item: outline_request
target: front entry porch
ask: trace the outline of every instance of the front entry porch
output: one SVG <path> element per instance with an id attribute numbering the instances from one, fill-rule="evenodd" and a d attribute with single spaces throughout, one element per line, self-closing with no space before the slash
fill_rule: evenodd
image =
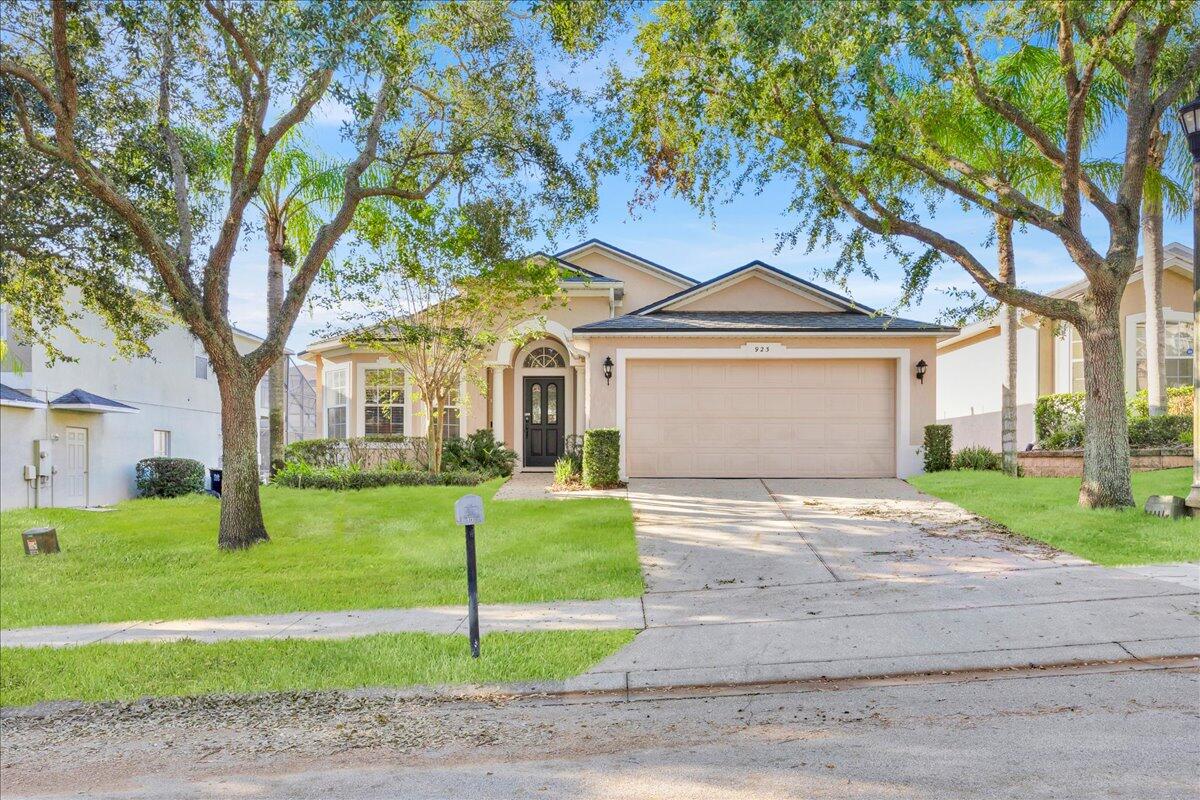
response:
<path id="1" fill-rule="evenodd" d="M 570 447 L 574 436 L 580 436 L 585 428 L 586 364 L 583 355 L 568 344 L 565 329 L 562 338 L 548 334 L 521 347 L 501 345 L 495 362 L 489 364 L 488 393 L 490 404 L 489 423 L 496 437 L 518 453 L 517 466 L 518 471 L 551 471 L 556 460 Z"/>

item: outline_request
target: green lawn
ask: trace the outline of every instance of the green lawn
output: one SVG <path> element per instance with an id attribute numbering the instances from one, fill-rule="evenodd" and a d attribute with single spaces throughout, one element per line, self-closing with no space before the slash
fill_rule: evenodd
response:
<path id="1" fill-rule="evenodd" d="M 1192 474 L 1190 468 L 1133 473 L 1133 488 L 1138 508 L 1122 510 L 1088 510 L 1078 507 L 1079 478 L 1011 478 L 995 472 L 950 471 L 925 474 L 908 479 L 919 490 L 949 501 L 1000 524 L 1014 532 L 1104 565 L 1112 566 L 1200 560 L 1200 520 L 1192 518 L 1172 521 L 1146 515 L 1141 509 L 1150 494 L 1188 495 Z"/>
<path id="2" fill-rule="evenodd" d="M 499 480 L 472 489 L 460 487 L 397 487 L 341 492 L 263 487 L 264 516 L 273 541 L 241 552 L 223 553 L 215 548 L 219 501 L 206 496 L 125 502 L 106 513 L 59 509 L 7 511 L 0 520 L 0 627 L 362 608 L 405 607 L 464 603 L 466 596 L 463 530 L 453 524 L 452 503 L 465 492 L 476 491 L 485 497 L 486 522 L 476 530 L 482 603 L 608 598 L 640 595 L 643 589 L 628 501 L 617 499 L 490 502 Z M 24 557 L 18 532 L 34 525 L 57 526 L 62 554 Z"/>
<path id="3" fill-rule="evenodd" d="M 187 641 L 170 643 L 100 644 L 66 648 L 3 648 L 0 652 L 0 706 L 14 706 L 55 699 L 124 700 L 148 696 L 194 695 L 218 692 L 246 692 L 356 688 L 360 687 L 490 683 L 562 679 L 582 672 L 633 640 L 634 630 L 497 633 L 483 636 L 480 660 L 471 659 L 466 637 L 412 633 L 375 635 L 343 640 L 303 640 L 231 641 L 209 644 Z"/>

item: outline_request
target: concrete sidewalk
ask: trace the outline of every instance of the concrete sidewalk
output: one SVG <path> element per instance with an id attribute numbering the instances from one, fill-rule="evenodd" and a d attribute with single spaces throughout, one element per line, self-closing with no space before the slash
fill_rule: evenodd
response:
<path id="1" fill-rule="evenodd" d="M 205 642 L 286 638 L 338 639 L 382 633 L 414 632 L 448 634 L 465 631 L 467 611 L 465 605 L 427 608 L 360 610 L 336 612 L 299 612 L 283 614 L 166 621 L 144 621 L 0 630 L 0 647 L 64 646 L 97 643 L 122 643 L 190 639 Z M 483 604 L 479 610 L 482 632 L 578 629 L 642 629 L 645 615 L 638 597 L 612 600 L 572 601 L 537 604 Z"/>
<path id="2" fill-rule="evenodd" d="M 566 685 L 575 689 L 650 689 L 672 686 L 771 682 L 1132 659 L 1200 654 L 1200 566 L 1194 564 L 1131 570 L 1104 568 L 997 531 L 957 507 L 920 494 L 897 480 L 634 480 L 629 487 L 647 586 L 644 602 L 648 627 L 632 644 Z"/>

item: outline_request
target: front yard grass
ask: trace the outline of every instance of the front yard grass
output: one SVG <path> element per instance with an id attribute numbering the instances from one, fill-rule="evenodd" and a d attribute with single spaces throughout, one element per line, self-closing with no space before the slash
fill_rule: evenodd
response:
<path id="1" fill-rule="evenodd" d="M 477 492 L 485 498 L 486 522 L 476 529 L 481 603 L 523 602 L 639 596 L 643 590 L 629 503 L 621 498 L 491 502 L 500 480 L 475 487 L 395 487 L 343 492 L 263 487 L 263 512 L 272 541 L 241 552 L 219 552 L 216 543 L 219 502 L 207 496 L 127 501 L 108 513 L 58 509 L 6 511 L 0 520 L 0 628 L 302 611 L 428 606 L 466 603 L 463 529 L 453 523 L 453 502 L 464 493 Z M 37 525 L 56 526 L 63 551 L 57 555 L 25 557 L 19 531 Z"/>
<path id="2" fill-rule="evenodd" d="M 11 706 L 61 699 L 96 701 L 135 699 L 139 697 L 357 688 L 362 687 L 497 683 L 515 681 L 556 680 L 579 674 L 631 641 L 636 632 L 625 630 L 587 631 L 497 632 L 483 637 L 481 659 L 471 659 L 467 637 L 412 633 L 370 635 L 346 640 L 304 640 L 228 641 L 208 644 L 189 641 L 162 643 L 100 644 L 62 648 L 0 648 L 0 705 Z"/>
<path id="3" fill-rule="evenodd" d="M 1137 508 L 1121 510 L 1089 510 L 1078 507 L 1079 478 L 1008 477 L 997 472 L 951 471 L 924 474 L 908 479 L 916 488 L 988 518 L 1014 532 L 1106 566 L 1115 566 L 1200 560 L 1200 519 L 1168 520 L 1147 515 L 1142 510 L 1147 496 L 1162 494 L 1188 495 L 1192 474 L 1189 468 L 1133 473 L 1133 487 Z"/>

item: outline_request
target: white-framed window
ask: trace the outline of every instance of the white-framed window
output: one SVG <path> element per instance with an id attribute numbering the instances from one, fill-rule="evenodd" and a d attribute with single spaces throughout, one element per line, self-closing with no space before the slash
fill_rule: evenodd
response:
<path id="1" fill-rule="evenodd" d="M 155 429 L 153 432 L 153 455 L 156 457 L 171 457 L 171 430 Z"/>
<path id="2" fill-rule="evenodd" d="M 329 371 L 324 374 L 323 396 L 326 419 L 326 428 L 325 433 L 327 438 L 347 439 L 347 413 L 348 409 L 347 380 L 347 370 L 343 369 Z"/>
<path id="3" fill-rule="evenodd" d="M 449 398 L 447 406 L 442 409 L 442 430 L 443 440 L 460 437 L 462 433 L 461 426 L 461 411 L 458 390 L 454 390 Z"/>
<path id="4" fill-rule="evenodd" d="M 403 370 L 394 368 L 369 368 L 364 370 L 364 434 L 369 435 L 403 435 L 404 427 L 405 380 Z"/>
<path id="5" fill-rule="evenodd" d="M 1165 336 L 1163 344 L 1165 360 L 1165 378 L 1167 387 L 1191 385 L 1193 380 L 1193 323 L 1189 321 L 1167 321 L 1164 326 Z M 1146 322 L 1138 322 L 1136 326 L 1136 388 L 1140 390 L 1147 388 L 1146 349 Z"/>
<path id="6" fill-rule="evenodd" d="M 1083 349 L 1081 337 L 1072 325 L 1069 330 L 1070 392 L 1085 392 L 1084 363 Z"/>
<path id="7" fill-rule="evenodd" d="M 207 380 L 209 376 L 209 360 L 207 355 L 198 354 L 194 356 L 194 378 L 202 380 Z"/>
<path id="8" fill-rule="evenodd" d="M 261 408 L 265 408 L 269 407 L 269 381 L 265 375 L 258 385 L 258 406 Z"/>

